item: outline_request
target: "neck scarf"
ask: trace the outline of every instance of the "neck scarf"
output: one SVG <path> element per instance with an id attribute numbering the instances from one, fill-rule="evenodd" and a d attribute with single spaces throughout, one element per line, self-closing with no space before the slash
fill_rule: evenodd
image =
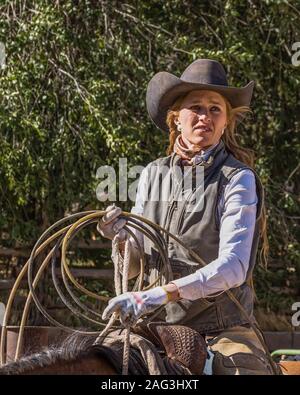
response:
<path id="1" fill-rule="evenodd" d="M 176 138 L 174 145 L 173 151 L 181 157 L 182 163 L 184 166 L 189 165 L 194 165 L 202 161 L 207 159 L 212 150 L 218 145 L 218 143 L 212 146 L 205 150 L 201 149 L 198 145 L 192 143 L 186 138 L 181 134 Z"/>

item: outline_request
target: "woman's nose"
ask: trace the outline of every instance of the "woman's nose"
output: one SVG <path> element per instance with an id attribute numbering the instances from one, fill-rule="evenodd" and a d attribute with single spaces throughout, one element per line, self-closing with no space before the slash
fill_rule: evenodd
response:
<path id="1" fill-rule="evenodd" d="M 198 114 L 200 120 L 203 121 L 207 122 L 211 122 L 211 119 L 210 118 L 207 110 L 202 110 L 201 113 Z"/>

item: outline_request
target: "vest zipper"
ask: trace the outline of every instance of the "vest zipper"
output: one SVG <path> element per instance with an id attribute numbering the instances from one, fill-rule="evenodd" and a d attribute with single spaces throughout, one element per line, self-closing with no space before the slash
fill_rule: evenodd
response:
<path id="1" fill-rule="evenodd" d="M 177 211 L 177 200 L 173 200 L 173 203 L 172 201 L 171 206 L 169 212 L 169 220 L 166 228 L 169 232 L 170 231 L 170 227 L 173 214 L 176 209 Z"/>
<path id="2" fill-rule="evenodd" d="M 182 222 L 185 211 L 186 206 L 190 198 L 195 191 L 196 190 L 196 186 L 195 188 L 192 188 L 192 190 L 186 199 L 182 208 L 181 213 L 180 211 L 178 222 L 176 228 L 176 235 L 180 234 L 179 233 L 179 230 L 182 224 L 181 222 Z M 170 225 L 172 218 L 174 210 L 178 210 L 176 209 L 178 208 L 177 201 L 173 201 L 170 208 L 168 216 L 169 216 L 169 220 L 166 228 L 169 232 L 170 229 Z M 193 174 L 193 170 L 195 169 L 197 165 L 195 164 L 193 164 L 190 169 L 189 173 Z"/>
<path id="3" fill-rule="evenodd" d="M 194 190 L 192 190 L 185 200 L 181 211 L 179 215 L 178 221 L 176 229 L 176 235 L 177 235 L 181 234 L 179 232 L 183 222 L 183 218 L 186 211 L 186 207 L 189 202 L 190 197 L 191 197 L 194 192 Z"/>
<path id="4" fill-rule="evenodd" d="M 168 212 L 168 218 L 165 228 L 168 231 L 170 231 L 170 226 L 173 214 L 176 209 L 177 211 L 177 201 L 175 200 L 173 200 L 170 206 L 170 208 Z M 168 244 L 169 241 L 169 237 L 170 236 L 166 235 L 166 240 Z"/>
<path id="5" fill-rule="evenodd" d="M 176 228 L 176 236 L 179 235 L 179 230 L 182 224 L 181 222 L 182 222 L 185 211 L 186 206 L 188 202 L 188 200 L 194 192 L 193 187 L 192 190 L 186 199 L 183 205 L 181 212 L 180 212 Z M 193 171 L 196 166 L 197 165 L 193 164 L 190 169 L 189 173 L 186 176 L 190 174 L 193 174 Z M 176 210 L 177 208 L 177 200 L 176 202 Z M 170 225 L 171 220 L 171 216 L 169 222 Z M 173 209 L 172 213 L 173 215 L 173 211 L 174 211 Z M 182 193 L 182 188 L 181 191 Z"/>

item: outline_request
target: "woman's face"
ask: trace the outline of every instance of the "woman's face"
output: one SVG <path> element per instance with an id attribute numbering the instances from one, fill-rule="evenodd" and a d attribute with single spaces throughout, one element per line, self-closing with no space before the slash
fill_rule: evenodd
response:
<path id="1" fill-rule="evenodd" d="M 191 91 L 184 99 L 179 110 L 178 121 L 182 129 L 181 133 L 185 137 L 193 144 L 198 144 L 203 150 L 217 143 L 222 135 L 223 129 L 226 125 L 227 117 L 226 103 L 222 96 L 216 92 L 207 90 L 199 90 L 197 91 Z"/>

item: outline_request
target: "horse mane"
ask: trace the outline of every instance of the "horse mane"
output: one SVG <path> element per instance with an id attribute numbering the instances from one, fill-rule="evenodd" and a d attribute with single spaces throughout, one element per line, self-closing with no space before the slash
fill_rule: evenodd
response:
<path id="1" fill-rule="evenodd" d="M 122 357 L 118 351 L 99 344 L 93 344 L 97 337 L 96 335 L 85 335 L 75 332 L 66 338 L 60 346 L 52 346 L 37 353 L 25 356 L 21 358 L 17 361 L 5 364 L 0 369 L 0 375 L 16 375 L 35 370 L 35 369 L 47 367 L 57 363 L 66 362 L 71 362 L 83 358 L 94 357 L 99 358 L 104 357 L 115 369 L 117 374 L 121 374 L 122 362 Z"/>

